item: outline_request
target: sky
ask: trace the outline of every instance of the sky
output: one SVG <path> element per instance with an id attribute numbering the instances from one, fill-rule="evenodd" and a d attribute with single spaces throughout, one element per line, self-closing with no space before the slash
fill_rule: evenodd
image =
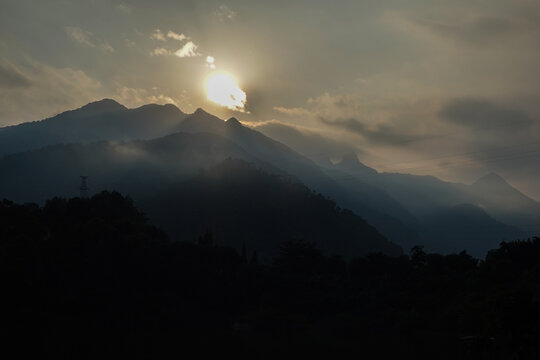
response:
<path id="1" fill-rule="evenodd" d="M 353 145 L 363 163 L 382 171 L 435 175 L 445 180 L 469 183 L 490 172 L 496 172 L 529 196 L 540 200 L 540 26 L 540 2 L 536 0 L 344 0 L 340 1 L 300 0 L 162 1 L 62 0 L 35 1 L 21 0 L 0 0 L 0 126 L 42 119 L 102 98 L 112 98 L 129 107 L 152 103 L 173 103 L 186 113 L 201 107 L 225 119 L 232 116 L 254 126 L 271 122 L 279 122 Z M 240 98 L 244 93 L 245 101 L 225 108 L 208 99 L 206 87 L 209 77 L 218 72 L 233 75 Z"/>

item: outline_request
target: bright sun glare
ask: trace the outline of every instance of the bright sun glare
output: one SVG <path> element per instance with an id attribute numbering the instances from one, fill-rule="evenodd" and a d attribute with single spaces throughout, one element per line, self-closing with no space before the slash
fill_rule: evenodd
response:
<path id="1" fill-rule="evenodd" d="M 240 89 L 235 80 L 231 75 L 223 72 L 219 72 L 211 75 L 208 79 L 206 83 L 207 98 L 211 101 L 236 111 L 245 112 L 245 107 L 247 98 L 245 92 L 241 89 Z"/>

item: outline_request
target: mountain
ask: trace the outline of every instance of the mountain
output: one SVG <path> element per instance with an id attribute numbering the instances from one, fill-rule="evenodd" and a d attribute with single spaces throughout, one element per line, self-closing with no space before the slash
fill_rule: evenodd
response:
<path id="1" fill-rule="evenodd" d="M 191 133 L 204 132 L 214 133 L 229 139 L 239 145 L 250 154 L 283 170 L 296 177 L 307 185 L 320 191 L 325 187 L 329 187 L 331 180 L 326 177 L 321 169 L 312 161 L 279 142 L 267 137 L 261 133 L 244 126 L 235 118 L 224 121 L 217 117 L 208 113 L 199 108 L 195 113 L 186 117 L 174 130 Z"/>
<path id="2" fill-rule="evenodd" d="M 480 178 L 470 186 L 470 191 L 480 202 L 486 206 L 490 206 L 501 204 L 505 204 L 505 207 L 514 210 L 521 209 L 534 206 L 538 203 L 511 186 L 509 183 L 496 173 L 490 173 Z"/>
<path id="3" fill-rule="evenodd" d="M 340 205 L 353 209 L 370 223 L 375 226 L 389 238 L 404 248 L 409 249 L 416 245 L 423 244 L 424 246 L 429 239 L 421 238 L 418 231 L 419 227 L 419 220 L 414 216 L 399 203 L 384 191 L 374 186 L 368 184 L 345 172 L 334 170 L 328 170 L 327 173 L 348 196 L 342 196 L 340 199 Z"/>
<path id="4" fill-rule="evenodd" d="M 540 203 L 528 197 L 512 186 L 497 174 L 491 173 L 479 179 L 468 187 L 469 192 L 476 201 L 478 205 L 485 209 L 492 216 L 504 222 L 518 227 L 524 231 L 527 237 L 539 236 L 540 232 Z"/>
<path id="5" fill-rule="evenodd" d="M 465 249 L 470 253 L 480 258 L 484 257 L 487 251 L 498 246 L 500 242 L 525 238 L 525 233 L 517 228 L 506 225 L 496 220 L 477 205 L 477 195 L 469 194 L 466 185 L 447 183 L 430 176 L 418 176 L 403 174 L 379 173 L 359 162 L 356 154 L 348 154 L 333 167 L 346 173 L 355 175 L 357 180 L 349 184 L 349 191 L 363 191 L 364 197 L 379 205 L 379 207 L 385 206 L 387 212 L 410 225 L 425 239 L 424 245 L 430 250 L 435 250 L 446 253 L 459 252 Z M 330 172 L 337 179 L 336 171 Z M 362 179 L 368 183 L 361 183 L 359 179 Z"/>
<path id="6" fill-rule="evenodd" d="M 350 152 L 352 153 L 347 153 L 343 156 L 341 161 L 337 163 L 334 167 L 339 170 L 347 172 L 359 177 L 371 176 L 378 175 L 376 170 L 365 165 L 358 160 L 358 155 L 354 152 Z"/>
<path id="7" fill-rule="evenodd" d="M 188 116 L 175 130 L 193 133 L 204 131 L 221 135 L 240 145 L 245 151 L 264 162 L 282 170 L 307 186 L 335 200 L 339 205 L 350 209 L 377 227 L 382 234 L 401 246 L 408 247 L 419 243 L 423 241 L 413 228 L 402 220 L 406 219 L 414 222 L 414 217 L 400 207 L 396 207 L 395 212 L 389 210 L 388 202 L 397 205 L 395 201 L 390 200 L 381 192 L 372 192 L 372 188 L 363 192 L 356 189 L 351 190 L 351 186 L 340 179 L 335 179 L 322 169 L 313 161 L 302 155 L 285 145 L 241 124 L 238 120 L 234 118 L 224 121 L 200 109 L 193 114 Z M 386 198 L 376 201 L 374 194 L 379 194 Z M 395 218 L 396 213 L 404 214 L 403 218 Z M 368 193 L 370 197 L 365 196 Z"/>
<path id="8" fill-rule="evenodd" d="M 120 141 L 134 139 L 149 139 L 171 134 L 171 129 L 184 119 L 186 115 L 173 105 L 169 104 L 165 105 L 150 104 L 134 109 L 129 109 L 113 100 L 108 99 L 91 103 L 78 109 L 64 112 L 48 119 L 0 128 L 0 157 L 9 154 L 37 149 L 46 146 L 64 143 L 87 143 L 104 140 Z"/>
<path id="9" fill-rule="evenodd" d="M 249 251 L 255 250 L 262 259 L 268 260 L 277 255 L 280 246 L 284 241 L 297 239 L 314 242 L 326 253 L 344 256 L 348 258 L 374 252 L 396 255 L 401 253 L 401 248 L 387 241 L 377 230 L 351 211 L 339 209 L 334 202 L 298 183 L 287 178 L 267 173 L 244 161 L 229 159 L 216 166 L 202 172 L 193 178 L 177 184 L 161 192 L 151 200 L 141 203 L 142 208 L 155 223 L 167 231 L 173 239 L 193 240 L 210 230 L 216 243 L 241 248 L 244 244 Z"/>
<path id="10" fill-rule="evenodd" d="M 156 186 L 169 181 L 183 168 L 182 176 L 201 168 L 215 165 L 217 159 L 195 156 L 201 149 L 189 150 L 188 141 L 183 151 L 193 154 L 178 158 L 174 163 L 174 151 L 172 157 L 162 156 L 170 160 L 165 161 L 154 154 L 143 156 L 140 147 L 145 147 L 143 143 L 132 144 L 124 140 L 135 138 L 147 139 L 178 132 L 193 134 L 203 133 L 212 134 L 220 138 L 219 143 L 225 139 L 242 149 L 231 153 L 225 151 L 221 160 L 228 156 L 255 161 L 269 171 L 280 174 L 286 174 L 309 187 L 335 200 L 339 205 L 350 209 L 373 224 L 392 241 L 406 247 L 425 243 L 415 227 L 416 219 L 410 211 L 399 204 L 390 192 L 364 180 L 330 173 L 323 170 L 316 163 L 285 145 L 241 124 L 237 119 L 222 120 L 198 108 L 193 114 L 185 114 L 172 105 L 148 105 L 135 109 L 128 109 L 111 100 L 102 100 L 79 109 L 61 114 L 54 118 L 10 128 L 0 129 L 0 137 L 10 132 L 19 132 L 28 138 L 28 134 L 38 133 L 41 142 L 30 142 L 35 147 L 51 143 L 79 143 L 86 144 L 94 139 L 115 141 L 119 143 L 93 145 L 87 148 L 78 146 L 47 149 L 41 154 L 23 155 L 6 160 L 13 172 L 0 182 L 0 195 L 23 200 L 41 201 L 58 193 L 68 196 L 76 195 L 78 175 L 89 175 L 93 189 L 115 189 L 127 192 L 136 197 L 153 187 L 144 185 L 145 180 Z M 346 170 L 350 171 L 352 165 L 361 168 L 363 174 L 377 174 L 351 157 L 356 163 L 348 161 L 338 164 L 338 170 L 350 166 Z M 34 162 L 34 157 L 43 158 L 41 162 Z M 31 171 L 30 166 L 35 166 L 38 171 Z M 185 134 L 177 140 L 188 139 Z M 59 158 L 56 163 L 51 153 Z M 39 183 L 34 182 L 38 178 L 44 179 Z M 205 142 L 201 146 L 213 146 Z"/>
<path id="11" fill-rule="evenodd" d="M 397 243 L 408 247 L 419 242 L 416 233 L 390 215 L 380 212 L 364 204 L 366 200 L 361 194 L 351 194 L 319 169 L 316 165 L 284 146 L 252 130 L 245 128 L 235 119 L 225 122 L 199 110 L 186 118 L 185 128 L 195 132 L 187 133 L 183 132 L 151 140 L 136 140 L 121 142 L 100 142 L 88 144 L 60 144 L 29 152 L 10 155 L 0 159 L 0 170 L 4 175 L 0 180 L 0 196 L 21 202 L 28 201 L 42 202 L 54 196 L 72 197 L 78 195 L 79 175 L 88 175 L 91 193 L 104 189 L 121 191 L 139 200 L 153 195 L 155 191 L 194 174 L 199 170 L 212 166 L 229 157 L 253 162 L 271 173 L 289 177 L 298 183 L 306 179 L 312 188 L 338 201 L 340 206 L 349 208 L 381 229 L 383 234 Z M 236 142 L 246 145 L 252 152 L 247 151 Z M 196 132 L 207 129 L 213 132 Z M 196 121 L 202 115 L 202 122 Z M 252 154 L 260 155 L 262 159 Z M 229 136 L 223 137 L 219 133 Z"/>
<path id="12" fill-rule="evenodd" d="M 459 183 L 447 182 L 432 176 L 420 176 L 408 174 L 386 173 L 381 173 L 375 176 L 361 178 L 366 182 L 383 189 L 417 217 L 424 217 L 444 207 L 450 207 L 462 204 L 468 204 L 480 207 L 491 217 L 498 221 L 521 229 L 525 237 L 537 236 L 540 231 L 540 203 L 526 196 L 513 187 L 501 177 L 495 174 L 489 174 L 470 185 Z"/>
<path id="13" fill-rule="evenodd" d="M 540 204 L 522 194 L 498 176 L 491 175 L 472 185 L 447 182 L 432 176 L 423 176 L 395 173 L 380 173 L 360 162 L 355 152 L 345 152 L 338 163 L 322 165 L 327 169 L 326 173 L 350 194 L 356 194 L 363 199 L 362 205 L 391 216 L 404 224 L 423 239 L 417 242 L 425 245 L 431 250 L 444 252 L 453 241 L 457 247 L 467 247 L 468 243 L 455 233 L 455 237 L 443 234 L 428 222 L 420 221 L 432 215 L 452 217 L 449 212 L 441 212 L 441 209 L 467 204 L 482 208 L 492 221 L 500 222 L 519 228 L 522 232 L 512 232 L 516 236 L 524 237 L 538 235 L 540 231 Z M 299 152 L 309 153 L 309 148 L 321 142 L 320 139 L 314 140 L 289 126 L 271 125 L 269 130 L 264 125 L 257 128 L 275 136 Z M 377 219 L 370 219 L 369 215 L 358 206 L 353 208 L 346 197 L 338 196 L 343 205 L 352 208 L 381 230 L 384 226 L 377 223 Z M 332 157 L 330 151 L 326 155 L 319 153 L 312 160 Z M 397 235 L 386 231 L 386 235 L 395 241 L 399 241 Z M 445 239 L 439 243 L 430 239 L 438 239 Z M 406 242 L 400 242 L 403 247 L 408 246 Z M 320 135 L 324 140 L 331 140 Z M 395 231 L 398 226 L 392 226 Z"/>
<path id="14" fill-rule="evenodd" d="M 449 253 L 459 252 L 465 249 L 471 254 L 482 259 L 488 251 L 498 247 L 500 243 L 504 241 L 508 242 L 523 238 L 525 234 L 516 227 L 509 226 L 495 220 L 491 217 L 482 209 L 476 206 L 469 204 L 461 204 L 432 212 L 421 220 L 435 233 L 440 235 L 435 238 L 438 247 Z M 459 242 L 454 240 L 459 238 Z"/>

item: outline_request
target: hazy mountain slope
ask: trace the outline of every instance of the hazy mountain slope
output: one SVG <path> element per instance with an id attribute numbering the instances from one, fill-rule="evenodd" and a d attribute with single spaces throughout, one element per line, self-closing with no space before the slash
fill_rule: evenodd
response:
<path id="1" fill-rule="evenodd" d="M 366 182 L 385 191 L 416 216 L 424 216 L 436 211 L 441 207 L 447 207 L 467 203 L 481 207 L 491 216 L 500 221 L 510 225 L 519 227 L 528 236 L 534 236 L 540 234 L 540 203 L 528 197 L 513 187 L 500 176 L 493 173 L 487 175 L 470 185 L 443 181 L 433 176 L 421 176 L 409 174 L 389 173 L 378 173 L 374 170 L 362 164 L 354 165 L 356 158 L 352 160 L 351 156 L 346 156 L 342 162 L 335 165 L 334 167 L 354 175 Z"/>
<path id="2" fill-rule="evenodd" d="M 369 193 L 374 186 L 398 203 L 414 216 L 421 216 L 441 206 L 452 205 L 467 202 L 469 196 L 463 193 L 459 186 L 444 182 L 434 177 L 420 177 L 414 175 L 379 173 L 374 169 L 359 162 L 355 150 L 350 150 L 339 155 L 343 159 L 335 164 L 326 165 L 327 168 L 347 173 L 360 181 L 357 185 L 359 192 Z M 332 140 L 321 135 L 315 136 L 309 136 L 290 126 L 270 123 L 271 124 L 258 126 L 257 128 L 283 142 L 297 151 L 309 157 L 314 155 L 313 160 L 328 158 L 337 153 L 333 149 L 325 155 L 312 150 L 321 144 L 332 142 Z M 384 204 L 387 200 L 381 199 L 380 203 Z M 333 175 L 340 174 L 335 172 L 327 173 Z M 321 149 L 326 148 L 321 145 Z"/>
<path id="3" fill-rule="evenodd" d="M 538 203 L 514 188 L 500 176 L 494 173 L 490 173 L 482 177 L 472 184 L 469 188 L 473 195 L 478 199 L 487 205 L 501 204 L 505 204 L 508 209 L 520 209 L 533 206 Z"/>
<path id="4" fill-rule="evenodd" d="M 179 123 L 186 115 L 173 105 L 160 105 L 152 104 L 133 109 L 128 109 L 113 100 L 105 99 L 84 106 L 78 109 L 64 112 L 56 116 L 44 120 L 26 123 L 14 126 L 0 128 L 0 156 L 13 153 L 34 150 L 46 146 L 64 143 L 87 143 L 104 140 L 122 141 L 132 139 L 149 139 L 173 133 L 169 130 Z"/>
<path id="5" fill-rule="evenodd" d="M 474 256 L 483 258 L 487 251 L 498 247 L 502 241 L 511 241 L 523 238 L 525 233 L 515 227 L 509 226 L 497 221 L 492 218 L 482 209 L 473 205 L 467 204 L 461 204 L 434 212 L 424 217 L 422 220 L 426 226 L 439 236 L 434 238 L 437 242 L 438 247 L 448 252 L 458 252 L 465 249 Z"/>
<path id="6" fill-rule="evenodd" d="M 504 222 L 518 227 L 523 230 L 528 237 L 536 236 L 540 235 L 540 203 L 528 197 L 513 187 L 501 177 L 497 174 L 491 173 L 479 179 L 468 188 L 471 196 L 475 198 L 479 206 L 483 207 L 489 214 Z"/>
<path id="7" fill-rule="evenodd" d="M 415 224 L 418 220 L 397 201 L 390 196 L 384 191 L 376 187 L 363 182 L 357 178 L 344 172 L 334 170 L 327 172 L 339 185 L 353 196 L 352 198 L 362 198 L 365 205 L 369 207 L 390 215 L 406 223 Z"/>
<path id="8" fill-rule="evenodd" d="M 346 143 L 331 139 L 314 132 L 303 131 L 293 126 L 275 122 L 270 122 L 264 124 L 255 126 L 254 129 L 273 139 L 274 139 L 288 146 L 303 155 L 311 159 L 320 165 L 326 167 L 331 165 L 330 159 L 336 158 L 340 158 L 345 154 L 357 151 L 354 147 Z"/>
<path id="9" fill-rule="evenodd" d="M 237 160 L 227 160 L 223 163 L 203 172 L 192 179 L 180 183 L 164 191 L 152 200 L 142 203 L 141 207 L 156 224 L 162 227 L 173 237 L 186 240 L 194 240 L 209 230 L 218 244 L 232 245 L 238 248 L 245 244 L 249 251 L 255 250 L 266 259 L 276 255 L 281 243 L 288 240 L 297 239 L 316 242 L 323 251 L 344 256 L 348 258 L 373 252 L 379 252 L 396 255 L 402 252 L 399 247 L 389 242 L 370 225 L 352 212 L 338 209 L 334 202 L 314 193 L 305 186 L 281 177 L 263 172 L 245 162 Z"/>
<path id="10" fill-rule="evenodd" d="M 255 157 L 274 165 L 294 176 L 307 185 L 321 191 L 326 187 L 332 187 L 331 181 L 315 163 L 309 159 L 299 154 L 285 145 L 279 142 L 269 138 L 257 131 L 247 128 L 241 124 L 234 118 L 224 121 L 208 113 L 199 108 L 195 113 L 188 115 L 185 120 L 174 130 L 193 133 L 200 132 L 209 132 L 223 136 L 235 142 Z"/>
<path id="11" fill-rule="evenodd" d="M 391 173 L 380 173 L 373 180 L 393 197 L 411 211 L 414 215 L 421 216 L 430 213 L 435 209 L 444 206 L 448 206 L 471 202 L 471 199 L 465 190 L 465 185 L 445 182 L 433 176 L 420 176 L 407 174 Z"/>
<path id="12" fill-rule="evenodd" d="M 513 226 L 519 227 L 523 232 L 523 236 L 529 237 L 540 234 L 540 203 L 529 198 L 514 188 L 498 175 L 492 174 L 483 178 L 471 185 L 456 183 L 446 182 L 432 176 L 420 176 L 407 174 L 387 173 L 381 173 L 375 176 L 368 176 L 361 178 L 367 182 L 383 189 L 417 217 L 427 216 L 442 207 L 449 207 L 464 204 L 469 204 L 477 206 L 485 210 L 487 214 L 500 222 Z"/>
<path id="13" fill-rule="evenodd" d="M 335 169 L 340 170 L 351 174 L 359 178 L 374 176 L 378 174 L 376 170 L 365 165 L 359 161 L 356 152 L 344 154 L 341 160 L 332 167 Z"/>
<path id="14" fill-rule="evenodd" d="M 466 248 L 472 246 L 477 256 L 483 256 L 481 249 L 490 249 L 494 238 L 496 246 L 501 237 L 491 232 L 490 225 L 499 224 L 492 216 L 501 221 L 531 231 L 521 232 L 514 228 L 510 231 L 505 232 L 507 239 L 513 236 L 522 237 L 540 232 L 540 226 L 533 226 L 540 223 L 540 212 L 536 210 L 535 202 L 515 190 L 498 188 L 499 195 L 493 198 L 490 191 L 484 193 L 491 187 L 481 184 L 476 187 L 463 184 L 446 182 L 432 176 L 422 176 L 394 173 L 381 173 L 359 162 L 356 153 L 345 153 L 340 162 L 326 167 L 335 170 L 328 170 L 327 174 L 350 194 L 355 194 L 363 199 L 363 205 L 391 215 L 414 229 L 424 239 L 418 242 L 435 251 L 446 251 Z M 476 232 L 493 235 L 491 240 L 481 235 L 477 240 L 478 244 L 473 244 L 463 234 L 456 231 L 443 233 L 440 226 L 432 226 L 431 221 L 417 221 L 418 217 L 430 219 L 436 215 L 438 223 L 451 223 L 458 210 L 443 211 L 439 209 L 451 207 L 466 203 L 483 207 L 488 212 L 483 214 L 485 221 L 477 221 L 478 215 L 470 219 L 474 225 L 466 225 Z M 318 142 L 291 128 L 282 125 L 276 129 L 269 128 L 268 134 L 273 134 L 297 150 L 305 151 Z M 381 230 L 384 226 L 377 223 L 377 219 L 369 218 L 358 206 L 354 209 Z M 352 207 L 345 197 L 339 197 L 343 205 Z M 511 210 L 504 204 L 519 203 Z M 398 235 L 385 233 L 396 241 Z M 325 158 L 318 153 L 317 158 Z M 403 246 L 407 246 L 405 242 L 399 242 Z M 393 229 L 399 228 L 393 225 Z M 469 212 L 470 217 L 474 214 Z M 506 194 L 503 199 L 502 194 Z"/>
<path id="15" fill-rule="evenodd" d="M 104 190 L 117 190 L 138 198 L 148 196 L 161 187 L 166 186 L 185 176 L 191 175 L 202 168 L 216 164 L 228 157 L 250 160 L 255 159 L 233 142 L 215 134 L 203 133 L 193 134 L 180 133 L 148 141 L 137 140 L 120 143 L 112 142 L 101 142 L 85 145 L 77 144 L 57 145 L 30 152 L 14 154 L 0 159 L 0 198 L 6 198 L 21 202 L 26 201 L 35 201 L 40 202 L 55 196 L 76 196 L 79 192 L 79 175 L 88 175 L 89 186 L 93 192 Z"/>
<path id="16" fill-rule="evenodd" d="M 343 153 L 341 161 L 333 165 L 318 159 L 329 159 L 339 152 L 335 146 L 330 147 L 323 145 L 334 141 L 322 135 L 310 136 L 291 126 L 277 123 L 269 123 L 255 127 L 269 136 L 274 138 L 329 168 L 336 169 L 350 174 L 365 183 L 383 190 L 415 216 L 423 216 L 445 206 L 453 206 L 465 203 L 474 204 L 483 208 L 491 215 L 501 221 L 518 226 L 531 235 L 540 234 L 540 204 L 524 195 L 507 183 L 499 176 L 494 174 L 487 176 L 470 186 L 463 184 L 447 182 L 432 176 L 420 176 L 408 174 L 392 173 L 379 173 L 375 170 L 359 162 L 355 152 Z"/>

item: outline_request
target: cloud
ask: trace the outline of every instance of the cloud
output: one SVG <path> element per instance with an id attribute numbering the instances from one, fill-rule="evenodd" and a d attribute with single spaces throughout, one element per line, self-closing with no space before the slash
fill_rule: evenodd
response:
<path id="1" fill-rule="evenodd" d="M 181 58 L 199 56 L 203 55 L 197 52 L 198 45 L 194 44 L 191 40 L 185 44 L 181 48 L 174 52 L 171 51 L 163 47 L 156 48 L 150 52 L 150 56 L 161 56 L 174 55 Z M 214 65 L 212 68 L 216 68 L 215 67 L 214 63 L 209 63 L 207 58 L 206 65 L 210 66 Z"/>
<path id="2" fill-rule="evenodd" d="M 453 100 L 443 106 L 439 114 L 442 118 L 448 122 L 473 129 L 482 130 L 492 130 L 506 132 L 510 129 L 513 130 L 523 130 L 528 128 L 535 122 L 531 117 L 521 110 L 497 105 L 487 100 L 465 99 Z"/>
<path id="3" fill-rule="evenodd" d="M 215 58 L 212 56 L 207 56 L 206 59 L 206 66 L 212 69 L 215 69 L 216 67 L 215 62 Z"/>
<path id="4" fill-rule="evenodd" d="M 170 30 L 169 30 L 167 34 L 167 37 L 175 40 L 182 41 L 188 39 L 188 37 L 181 33 L 181 34 L 176 33 Z"/>
<path id="5" fill-rule="evenodd" d="M 125 46 L 131 48 L 135 47 L 136 45 L 135 41 L 131 40 L 126 38 L 127 39 L 124 39 Z"/>
<path id="6" fill-rule="evenodd" d="M 115 51 L 115 50 L 112 46 L 107 43 L 104 43 L 100 45 L 100 48 L 104 51 L 111 53 Z"/>
<path id="7" fill-rule="evenodd" d="M 95 39 L 94 35 L 90 32 L 77 27 L 72 27 L 67 26 L 64 29 L 67 34 L 74 40 L 80 44 L 93 48 L 99 47 L 102 50 L 106 52 L 114 52 L 114 48 L 109 44 L 105 42 L 100 42 Z"/>
<path id="8" fill-rule="evenodd" d="M 412 142 L 418 141 L 424 139 L 425 137 L 420 135 L 408 134 L 397 132 L 387 125 L 381 124 L 376 125 L 375 128 L 369 128 L 360 121 L 354 118 L 348 118 L 344 119 L 340 118 L 334 120 L 330 120 L 320 117 L 319 120 L 324 124 L 337 127 L 341 127 L 361 135 L 368 141 L 385 145 L 391 145 L 402 146 Z"/>
<path id="9" fill-rule="evenodd" d="M 188 41 L 183 47 L 177 50 L 174 54 L 179 57 L 182 58 L 187 57 L 200 56 L 201 54 L 196 51 L 198 47 L 199 46 L 195 44 L 191 41 Z"/>
<path id="10" fill-rule="evenodd" d="M 292 108 L 280 107 L 276 106 L 272 108 L 277 112 L 291 116 L 307 116 L 312 114 L 310 110 L 298 107 Z"/>
<path id="11" fill-rule="evenodd" d="M 237 13 L 224 4 L 220 5 L 217 11 L 217 14 L 220 19 L 224 20 L 226 19 L 231 20 L 235 18 L 236 17 Z"/>
<path id="12" fill-rule="evenodd" d="M 150 53 L 151 56 L 157 56 L 170 55 L 171 53 L 170 51 L 166 49 L 161 47 L 162 48 L 156 48 L 152 51 Z"/>
<path id="13" fill-rule="evenodd" d="M 161 41 L 165 42 L 167 39 L 166 40 L 165 34 L 162 33 L 160 29 L 155 29 L 151 35 L 150 34 L 150 38 L 154 40 Z"/>
<path id="14" fill-rule="evenodd" d="M 197 51 L 198 46 L 192 41 L 188 41 L 179 49 L 173 52 L 163 47 L 156 48 L 152 51 L 150 53 L 151 56 L 156 56 L 169 55 L 173 54 L 178 57 L 182 58 L 189 57 L 201 56 L 202 54 Z M 182 33 L 177 33 L 171 30 L 168 31 L 166 35 L 159 29 L 155 29 L 151 36 L 152 39 L 164 42 L 169 38 L 178 41 L 182 41 L 190 39 L 190 38 Z M 213 69 L 215 69 L 214 59 L 211 55 L 206 58 L 206 65 Z M 212 61 L 208 62 L 210 58 Z"/>
<path id="15" fill-rule="evenodd" d="M 116 6 L 116 9 L 125 14 L 131 14 L 132 10 L 132 8 L 128 5 L 124 3 L 121 3 Z"/>
<path id="16" fill-rule="evenodd" d="M 16 68 L 12 65 L 8 63 L 4 64 L 0 64 L 0 88 L 22 88 L 29 87 L 31 84 L 30 80 L 24 75 Z"/>
<path id="17" fill-rule="evenodd" d="M 92 48 L 96 47 L 95 43 L 91 40 L 93 36 L 91 32 L 85 31 L 81 28 L 75 27 L 66 26 L 64 29 L 67 34 L 78 43 L 85 45 Z"/>
<path id="18" fill-rule="evenodd" d="M 7 125 L 19 123 L 25 121 L 33 121 L 48 117 L 71 108 L 75 108 L 97 99 L 105 97 L 101 83 L 87 75 L 84 71 L 72 68 L 57 68 L 28 59 L 15 67 L 4 64 L 0 67 L 1 83 L 10 84 L 4 81 L 6 68 L 8 72 L 7 78 L 12 86 L 7 88 L 0 86 L 0 125 Z M 31 83 L 21 79 L 32 79 Z M 15 70 L 16 76 L 12 71 Z"/>

